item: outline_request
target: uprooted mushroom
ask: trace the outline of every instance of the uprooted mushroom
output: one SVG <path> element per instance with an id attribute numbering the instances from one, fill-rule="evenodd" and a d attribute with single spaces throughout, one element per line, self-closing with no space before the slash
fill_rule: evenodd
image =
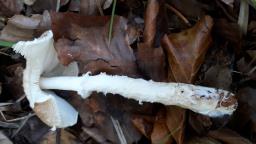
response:
<path id="1" fill-rule="evenodd" d="M 215 117 L 232 114 L 236 108 L 237 103 L 233 93 L 220 89 L 212 88 L 181 83 L 169 83 L 149 81 L 142 79 L 131 78 L 126 76 L 110 75 L 103 73 L 93 76 L 88 73 L 81 76 L 77 76 L 78 70 L 76 63 L 71 63 L 69 66 L 65 67 L 60 64 L 53 43 L 53 35 L 51 31 L 47 31 L 40 37 L 32 41 L 21 41 L 12 47 L 16 52 L 22 54 L 26 59 L 26 69 L 24 70 L 23 83 L 24 90 L 31 106 L 41 120 L 50 126 L 55 127 L 66 127 L 75 124 L 77 121 L 78 114 L 74 108 L 67 102 L 50 91 L 50 89 L 75 91 L 84 98 L 89 97 L 92 92 L 101 92 L 105 94 L 110 93 L 115 94 L 119 94 L 126 98 L 135 100 L 142 102 L 160 103 L 166 105 L 175 105 L 192 110 L 192 111 L 213 117 Z"/>

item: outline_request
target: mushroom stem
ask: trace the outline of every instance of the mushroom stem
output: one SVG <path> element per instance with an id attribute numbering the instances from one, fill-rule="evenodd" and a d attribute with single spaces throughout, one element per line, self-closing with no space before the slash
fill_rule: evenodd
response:
<path id="1" fill-rule="evenodd" d="M 93 91 L 100 92 L 105 94 L 109 93 L 122 95 L 123 97 L 136 100 L 140 102 L 152 102 L 160 103 L 166 105 L 175 105 L 192 110 L 192 111 L 213 117 L 220 116 L 227 114 L 229 115 L 232 114 L 236 107 L 236 101 L 233 94 L 227 91 L 218 89 L 199 86 L 189 84 L 179 83 L 168 83 L 149 81 L 142 79 L 136 79 L 125 76 L 113 76 L 102 73 L 91 77 L 88 73 L 80 77 L 63 77 L 41 78 L 40 81 L 40 87 L 43 89 L 49 89 L 68 90 L 77 91 L 83 98 L 87 98 Z"/>

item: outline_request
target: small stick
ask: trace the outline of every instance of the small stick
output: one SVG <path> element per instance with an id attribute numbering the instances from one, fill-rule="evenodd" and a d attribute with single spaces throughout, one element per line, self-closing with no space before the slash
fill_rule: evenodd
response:
<path id="1" fill-rule="evenodd" d="M 189 26 L 191 26 L 191 25 L 187 18 L 180 12 L 172 6 L 168 4 L 165 4 L 165 6 L 173 12 L 182 20 Z"/>

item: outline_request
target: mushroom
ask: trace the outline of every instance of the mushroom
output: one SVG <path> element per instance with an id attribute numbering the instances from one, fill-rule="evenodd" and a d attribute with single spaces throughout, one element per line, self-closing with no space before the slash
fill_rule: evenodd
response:
<path id="1" fill-rule="evenodd" d="M 47 76 L 62 75 L 73 75 L 73 76 L 78 74 L 78 68 L 76 63 L 72 63 L 67 67 L 60 65 L 57 58 L 57 54 L 53 46 L 53 35 L 51 31 L 46 31 L 48 32 L 43 33 L 41 37 L 32 41 L 21 41 L 14 45 L 13 48 L 16 52 L 24 56 L 26 60 L 26 67 L 23 73 L 23 83 L 24 91 L 29 102 L 31 107 L 35 112 L 38 117 L 45 123 L 53 128 L 58 127 L 58 128 L 67 127 L 73 125 L 77 122 L 78 112 L 68 103 L 63 99 L 58 96 L 52 92 L 48 91 L 43 91 L 39 86 L 39 80 L 41 75 Z"/>
<path id="2" fill-rule="evenodd" d="M 60 76 L 62 75 L 46 76 L 59 64 L 53 44 L 52 31 L 46 31 L 40 38 L 33 41 L 23 42 L 18 43 L 12 48 L 17 52 L 23 55 L 26 59 L 26 68 L 24 72 L 23 86 L 31 107 L 35 110 L 36 114 L 47 124 L 51 126 L 64 127 L 74 124 L 77 119 L 77 113 L 67 102 L 50 92 L 42 91 L 41 89 L 50 90 L 48 89 L 66 90 L 75 91 L 84 98 L 88 98 L 93 91 L 106 93 L 118 94 L 126 98 L 133 99 L 142 102 L 160 103 L 166 105 L 174 105 L 189 109 L 195 112 L 213 117 L 216 117 L 226 115 L 231 115 L 237 107 L 237 102 L 233 93 L 220 89 L 212 88 L 181 83 L 170 83 L 149 81 L 142 79 L 131 78 L 126 76 L 110 75 L 103 73 L 92 76 L 89 72 L 81 76 Z M 48 114 L 53 108 L 56 109 L 53 118 Z M 36 106 L 41 106 L 42 104 L 44 108 L 37 110 Z"/>

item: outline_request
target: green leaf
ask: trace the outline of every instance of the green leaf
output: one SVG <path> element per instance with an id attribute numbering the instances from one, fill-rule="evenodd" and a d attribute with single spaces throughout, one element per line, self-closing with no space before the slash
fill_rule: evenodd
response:
<path id="1" fill-rule="evenodd" d="M 10 42 L 4 41 L 0 41 L 0 46 L 3 47 L 11 47 L 16 43 L 14 42 Z"/>

